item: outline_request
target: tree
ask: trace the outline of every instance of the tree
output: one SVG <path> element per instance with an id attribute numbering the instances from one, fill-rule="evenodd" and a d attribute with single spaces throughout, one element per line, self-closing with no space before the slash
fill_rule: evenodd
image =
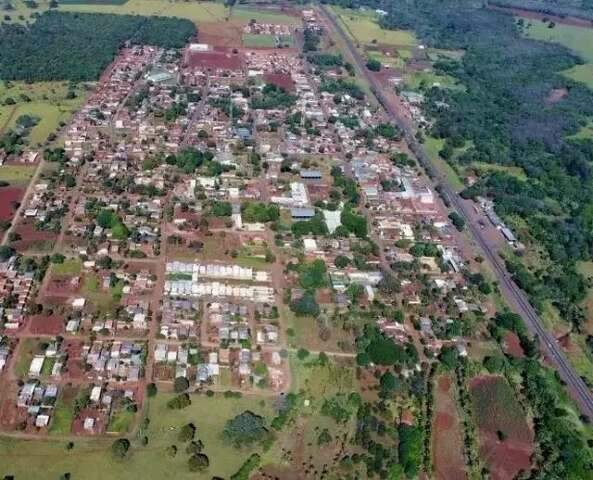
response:
<path id="1" fill-rule="evenodd" d="M 297 356 L 299 360 L 303 360 L 307 358 L 310 354 L 311 353 L 307 350 L 303 348 L 299 348 L 299 349 L 297 352 Z"/>
<path id="2" fill-rule="evenodd" d="M 462 231 L 465 225 L 465 220 L 456 212 L 452 212 L 449 214 L 449 218 L 454 226 L 458 229 L 456 230 Z"/>
<path id="3" fill-rule="evenodd" d="M 121 459 L 125 458 L 129 450 L 130 446 L 130 441 L 125 438 L 121 438 L 116 440 L 112 443 L 112 453 L 115 458 Z"/>
<path id="4" fill-rule="evenodd" d="M 290 303 L 290 309 L 298 316 L 306 316 L 308 315 L 315 316 L 319 315 L 320 311 L 319 305 L 317 303 L 313 294 L 309 292 L 305 292 L 305 294 L 300 298 Z"/>
<path id="5" fill-rule="evenodd" d="M 179 441 L 184 442 L 188 442 L 194 439 L 195 434 L 196 432 L 196 428 L 193 423 L 188 423 L 182 427 L 178 435 Z"/>
<path id="6" fill-rule="evenodd" d="M 151 398 L 156 396 L 158 392 L 158 391 L 157 387 L 155 383 L 149 383 L 146 387 L 146 392 L 148 397 Z"/>
<path id="7" fill-rule="evenodd" d="M 179 409 L 183 409 L 191 405 L 191 401 L 190 397 L 187 393 L 183 393 L 172 399 L 167 402 L 167 407 L 174 410 Z"/>
<path id="8" fill-rule="evenodd" d="M 197 472 L 205 470 L 209 467 L 209 458 L 204 454 L 200 453 L 191 456 L 188 461 L 189 470 L 192 472 Z"/>
<path id="9" fill-rule="evenodd" d="M 382 65 L 380 61 L 376 59 L 372 58 L 369 58 L 366 64 L 367 69 L 371 71 L 378 72 L 381 70 Z"/>
<path id="10" fill-rule="evenodd" d="M 264 418 L 248 410 L 247 410 L 226 422 L 223 432 L 223 436 L 237 447 L 262 442 L 269 437 L 270 433 L 265 426 Z"/>
<path id="11" fill-rule="evenodd" d="M 336 267 L 342 269 L 346 267 L 351 264 L 351 261 L 349 257 L 342 255 L 338 255 L 335 259 L 334 263 Z"/>
<path id="12" fill-rule="evenodd" d="M 190 386 L 189 381 L 186 377 L 176 377 L 174 381 L 174 391 L 177 393 L 181 393 L 186 391 L 189 387 Z"/>
<path id="13" fill-rule="evenodd" d="M 456 366 L 458 362 L 459 358 L 458 352 L 456 348 L 452 346 L 446 346 L 441 349 L 439 359 L 444 366 L 450 370 L 453 370 Z"/>
<path id="14" fill-rule="evenodd" d="M 5 261 L 12 257 L 15 253 L 15 249 L 9 246 L 3 245 L 4 246 L 0 246 L 0 261 Z"/>

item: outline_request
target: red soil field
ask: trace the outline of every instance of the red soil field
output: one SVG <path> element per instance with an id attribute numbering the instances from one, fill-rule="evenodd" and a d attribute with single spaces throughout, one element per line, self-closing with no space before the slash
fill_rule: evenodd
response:
<path id="1" fill-rule="evenodd" d="M 451 378 L 447 376 L 439 376 L 434 394 L 435 398 L 435 407 L 433 425 L 433 461 L 435 478 L 445 480 L 466 478 L 465 466 L 463 454 L 462 433 Z"/>
<path id="2" fill-rule="evenodd" d="M 265 73 L 263 78 L 266 83 L 273 84 L 290 92 L 295 90 L 295 85 L 290 74 L 276 73 Z"/>
<path id="3" fill-rule="evenodd" d="M 193 68 L 210 69 L 217 69 L 236 70 L 241 69 L 243 65 L 243 61 L 241 56 L 237 54 L 233 54 L 230 48 L 217 47 L 213 50 L 205 52 L 188 52 L 187 57 L 187 62 L 189 66 Z"/>
<path id="4" fill-rule="evenodd" d="M 58 315 L 33 315 L 30 320 L 30 331 L 32 334 L 43 335 L 58 335 L 63 333 L 64 327 L 63 318 Z"/>
<path id="5" fill-rule="evenodd" d="M 534 450 L 533 443 L 534 434 L 517 399 L 515 394 L 504 378 L 500 376 L 481 376 L 473 379 L 470 383 L 470 389 L 475 420 L 479 434 L 480 454 L 488 465 L 492 480 L 507 480 L 513 478 L 521 470 L 529 470 L 531 466 L 531 456 Z M 499 440 L 497 432 L 502 431 L 506 437 L 504 441 Z"/>
<path id="6" fill-rule="evenodd" d="M 24 193 L 25 189 L 17 187 L 0 187 L 0 220 L 11 220 L 15 212 L 15 208 L 13 208 L 13 202 L 20 202 Z"/>
<path id="7" fill-rule="evenodd" d="M 36 245 L 34 244 L 39 244 L 43 242 L 48 242 L 55 241 L 58 235 L 48 231 L 36 229 L 32 221 L 26 219 L 26 221 L 19 223 L 14 230 L 17 233 L 21 236 L 21 240 L 12 243 L 12 245 L 16 250 L 21 252 L 30 249 Z"/>
<path id="8" fill-rule="evenodd" d="M 522 358 L 525 356 L 518 337 L 515 333 L 511 332 L 507 332 L 504 338 L 505 350 L 506 352 L 516 358 Z"/>

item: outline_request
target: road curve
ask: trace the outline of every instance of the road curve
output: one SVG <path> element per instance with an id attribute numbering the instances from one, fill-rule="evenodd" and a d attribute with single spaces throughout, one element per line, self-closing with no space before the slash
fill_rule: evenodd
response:
<path id="1" fill-rule="evenodd" d="M 407 122 L 382 93 L 383 86 L 366 70 L 365 61 L 337 20 L 325 5 L 319 5 L 320 10 L 344 43 L 355 62 L 355 66 L 368 82 L 375 96 L 390 117 L 404 133 L 407 143 L 422 165 L 440 184 L 444 195 L 448 198 L 452 205 L 464 218 L 469 231 L 482 251 L 486 260 L 490 263 L 498 281 L 500 291 L 511 308 L 523 318 L 529 331 L 539 339 L 541 350 L 557 370 L 562 381 L 566 383 L 568 391 L 579 407 L 581 412 L 593 420 L 593 393 L 574 370 L 564 355 L 554 336 L 546 331 L 538 314 L 528 300 L 526 295 L 511 278 L 502 260 L 495 251 L 489 246 L 478 225 L 474 222 L 459 194 L 452 188 L 445 176 L 439 173 L 426 153 L 422 145 L 417 141 L 413 127 Z"/>

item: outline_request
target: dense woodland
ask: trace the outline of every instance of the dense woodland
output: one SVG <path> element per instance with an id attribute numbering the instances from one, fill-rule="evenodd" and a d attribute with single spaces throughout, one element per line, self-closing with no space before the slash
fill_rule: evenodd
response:
<path id="1" fill-rule="evenodd" d="M 89 81 L 96 80 L 126 42 L 158 46 L 166 48 L 181 48 L 196 31 L 194 24 L 188 20 L 175 18 L 98 14 L 86 14 L 49 11 L 42 15 L 30 26 L 15 24 L 1 24 L 0 29 L 0 43 L 2 50 L 0 57 L 0 78 L 4 80 L 23 80 L 28 82 L 65 80 L 76 81 Z"/>
<path id="2" fill-rule="evenodd" d="M 519 218 L 528 226 L 531 237 L 544 246 L 552 262 L 535 271 L 527 271 L 519 261 L 508 264 L 519 283 L 529 294 L 534 304 L 541 309 L 548 300 L 579 330 L 585 315 L 578 305 L 586 294 L 587 282 L 575 271 L 575 261 L 593 258 L 593 141 L 569 139 L 593 114 L 593 92 L 583 85 L 561 76 L 558 72 L 583 62 L 563 46 L 525 39 L 511 16 L 476 7 L 469 1 L 444 3 L 428 0 L 414 2 L 371 0 L 335 0 L 341 5 L 381 7 L 391 12 L 381 20 L 385 27 L 413 29 L 422 41 L 438 48 L 462 49 L 466 52 L 460 61 L 442 61 L 435 66 L 458 79 L 466 88 L 462 90 L 433 89 L 427 93 L 427 110 L 436 121 L 431 133 L 457 148 L 472 140 L 473 145 L 455 160 L 464 165 L 475 161 L 521 167 L 529 179 L 525 181 L 504 173 L 493 173 L 463 193 L 468 197 L 484 194 L 495 198 L 497 211 L 505 218 Z M 566 89 L 568 93 L 561 101 L 554 103 L 548 100 L 555 89 Z"/>

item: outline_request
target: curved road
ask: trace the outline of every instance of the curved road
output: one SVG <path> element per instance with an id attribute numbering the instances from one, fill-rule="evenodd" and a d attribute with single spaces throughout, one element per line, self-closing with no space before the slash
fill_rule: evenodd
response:
<path id="1" fill-rule="evenodd" d="M 460 214 L 464 217 L 467 227 L 492 267 L 498 281 L 500 290 L 509 305 L 516 312 L 523 318 L 529 331 L 539 338 L 541 349 L 547 358 L 555 367 L 566 384 L 569 392 L 578 405 L 583 414 L 593 419 L 593 395 L 591 391 L 572 367 L 564 355 L 554 336 L 545 330 L 537 313 L 528 300 L 525 294 L 514 282 L 507 271 L 504 263 L 495 250 L 491 248 L 478 225 L 473 221 L 467 207 L 456 191 L 449 185 L 448 181 L 434 166 L 422 146 L 416 139 L 413 126 L 403 118 L 395 107 L 386 98 L 382 92 L 383 86 L 368 71 L 365 66 L 365 61 L 337 20 L 325 5 L 320 5 L 320 9 L 329 23 L 341 38 L 355 62 L 355 66 L 371 87 L 374 94 L 389 116 L 404 132 L 407 143 L 427 172 L 430 172 L 442 187 L 442 192 Z"/>

